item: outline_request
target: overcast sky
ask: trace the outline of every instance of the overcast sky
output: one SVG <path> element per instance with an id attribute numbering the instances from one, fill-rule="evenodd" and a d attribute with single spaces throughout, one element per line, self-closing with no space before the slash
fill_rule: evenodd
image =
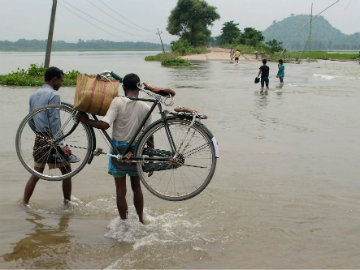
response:
<path id="1" fill-rule="evenodd" d="M 168 34 L 166 30 L 167 22 L 171 10 L 176 6 L 177 0 L 58 0 L 54 36 L 54 40 L 64 40 L 70 42 L 75 42 L 79 39 L 87 40 L 92 39 L 101 39 L 117 41 L 145 41 L 158 43 L 159 39 L 155 32 L 159 29 L 162 33 L 163 42 L 167 43 L 178 38 Z M 239 24 L 240 29 L 247 27 L 253 27 L 262 31 L 272 24 L 273 20 L 280 21 L 292 14 L 310 14 L 311 3 L 315 3 L 313 12 L 315 15 L 336 1 L 334 0 L 205 0 L 208 4 L 216 7 L 221 19 L 216 21 L 212 28 L 212 37 L 220 34 L 223 23 L 232 20 Z M 21 38 L 30 39 L 47 39 L 50 15 L 53 0 L 0 0 L 0 40 L 16 41 Z M 336 28 L 347 34 L 352 34 L 360 31 L 360 0 L 341 0 L 324 13 L 324 17 Z"/>

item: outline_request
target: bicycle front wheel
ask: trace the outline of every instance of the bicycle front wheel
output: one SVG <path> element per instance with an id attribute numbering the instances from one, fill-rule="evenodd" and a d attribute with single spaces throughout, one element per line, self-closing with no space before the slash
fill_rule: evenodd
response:
<path id="1" fill-rule="evenodd" d="M 167 120 L 168 132 L 163 121 L 160 121 L 149 128 L 139 141 L 136 155 L 143 160 L 137 163 L 137 167 L 141 181 L 150 192 L 160 198 L 172 201 L 179 201 L 189 199 L 195 196 L 205 189 L 213 177 L 216 165 L 216 158 L 214 145 L 207 131 L 201 125 L 196 122 L 191 126 L 191 121 L 176 118 Z M 149 176 L 149 172 L 153 172 L 153 174 Z"/>
<path id="2" fill-rule="evenodd" d="M 60 181 L 76 175 L 86 164 L 92 150 L 92 136 L 88 126 L 76 120 L 75 115 L 76 111 L 72 110 L 69 106 L 61 105 L 49 105 L 39 108 L 28 114 L 23 120 L 18 128 L 15 141 L 17 154 L 23 166 L 32 174 L 42 179 L 50 181 Z M 62 152 L 61 148 L 64 144 L 70 148 L 72 156 L 67 156 Z M 57 126 L 57 134 L 52 134 L 51 130 L 54 130 L 54 119 L 59 119 L 60 123 L 60 130 Z M 61 141 L 57 140 L 65 135 L 69 135 Z"/>

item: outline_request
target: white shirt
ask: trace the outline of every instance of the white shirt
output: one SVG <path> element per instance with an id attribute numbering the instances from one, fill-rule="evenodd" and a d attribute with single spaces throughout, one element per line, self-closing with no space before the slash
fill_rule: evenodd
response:
<path id="1" fill-rule="evenodd" d="M 112 136 L 116 141 L 130 142 L 131 139 L 135 134 L 149 110 L 150 110 L 150 106 L 144 102 L 140 101 L 132 100 L 126 97 L 115 97 L 112 101 L 110 106 L 106 114 L 102 120 L 103 121 L 113 126 Z M 144 128 L 146 128 L 151 122 L 151 114 L 146 122 Z"/>

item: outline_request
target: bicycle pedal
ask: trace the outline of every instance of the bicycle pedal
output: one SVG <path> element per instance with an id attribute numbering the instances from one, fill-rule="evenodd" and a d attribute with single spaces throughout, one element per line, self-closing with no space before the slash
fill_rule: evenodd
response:
<path id="1" fill-rule="evenodd" d="M 96 150 L 95 148 L 94 155 L 95 156 L 99 156 L 100 154 L 104 154 L 103 149 L 101 148 L 97 148 Z"/>

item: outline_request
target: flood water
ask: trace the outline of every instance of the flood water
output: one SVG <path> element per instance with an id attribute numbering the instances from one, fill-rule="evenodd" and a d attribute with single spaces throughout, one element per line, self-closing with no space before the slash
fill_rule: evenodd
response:
<path id="1" fill-rule="evenodd" d="M 22 118 L 27 114 L 29 96 L 38 88 L 28 87 L 0 87 L 1 136 L 0 145 L 0 177 L 1 181 L 0 202 L 0 268 L 114 269 L 119 268 L 273 268 L 360 268 L 360 158 L 359 154 L 360 144 L 360 64 L 353 62 L 346 63 L 326 61 L 298 64 L 286 64 L 285 84 L 281 90 L 276 78 L 277 64 L 270 63 L 270 89 L 267 95 L 260 94 L 258 85 L 253 84 L 260 63 L 242 62 L 236 65 L 225 61 L 195 62 L 191 68 L 164 68 L 157 62 L 144 62 L 144 57 L 154 52 L 65 52 L 53 54 L 51 63 L 67 71 L 73 69 L 92 74 L 108 69 L 122 75 L 132 72 L 139 74 L 142 81 L 175 89 L 177 93 L 175 105 L 192 107 L 210 116 L 204 122 L 214 134 L 219 144 L 220 154 L 215 175 L 208 187 L 195 198 L 181 202 L 170 202 L 159 199 L 144 189 L 146 218 L 151 222 L 145 226 L 139 223 L 133 206 L 131 188 L 128 184 L 129 219 L 125 222 L 119 219 L 115 202 L 115 188 L 112 177 L 107 174 L 107 158 L 99 156 L 73 179 L 73 206 L 65 209 L 62 202 L 61 183 L 40 180 L 30 201 L 30 207 L 25 209 L 21 204 L 24 187 L 29 175 L 17 158 L 14 145 L 16 130 Z M 27 68 L 30 63 L 43 63 L 43 53 L 0 53 L 0 75 L 20 67 Z M 62 87 L 59 93 L 63 101 L 73 103 L 74 87 Z"/>

